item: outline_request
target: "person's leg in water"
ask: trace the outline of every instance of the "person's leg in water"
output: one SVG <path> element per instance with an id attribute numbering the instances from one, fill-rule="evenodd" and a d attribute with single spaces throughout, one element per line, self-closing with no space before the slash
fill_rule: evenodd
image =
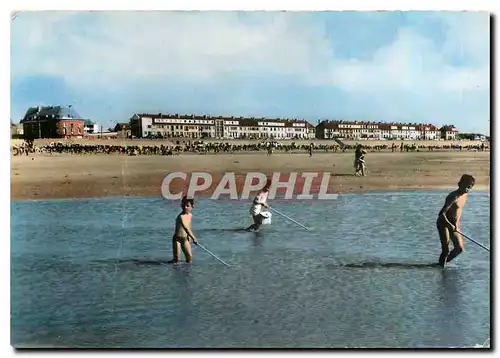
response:
<path id="1" fill-rule="evenodd" d="M 192 263 L 192 248 L 190 242 L 188 238 L 187 238 L 183 240 L 181 244 L 181 247 L 187 263 Z"/>
<path id="2" fill-rule="evenodd" d="M 244 230 L 249 231 L 253 230 L 256 224 L 256 216 L 252 216 L 253 222 L 253 224 L 252 224 Z"/>
<path id="3" fill-rule="evenodd" d="M 259 214 L 255 217 L 254 221 L 255 219 L 255 224 L 254 224 L 255 229 L 253 230 L 258 230 L 262 224 L 264 217 L 260 214 Z"/>
<path id="4" fill-rule="evenodd" d="M 454 246 L 453 250 L 450 253 L 446 260 L 446 262 L 450 262 L 451 261 L 460 254 L 464 251 L 464 242 L 462 236 L 456 232 L 451 232 L 450 236 Z"/>
<path id="5" fill-rule="evenodd" d="M 446 226 L 446 225 L 440 222 L 437 222 L 437 227 L 441 244 L 441 254 L 439 258 L 438 264 L 442 267 L 444 267 L 446 262 L 447 262 L 448 255 L 450 254 L 449 245 L 450 237 L 449 230 Z"/>
<path id="6" fill-rule="evenodd" d="M 179 242 L 177 237 L 174 236 L 172 239 L 172 243 L 173 259 L 167 262 L 170 263 L 179 263 L 179 257 L 181 246 L 180 242 Z"/>
<path id="7" fill-rule="evenodd" d="M 253 221 L 255 222 L 246 229 L 248 231 L 254 230 L 258 230 L 260 227 L 262 223 L 262 219 L 263 219 L 262 215 L 258 214 L 258 215 L 253 216 Z"/>

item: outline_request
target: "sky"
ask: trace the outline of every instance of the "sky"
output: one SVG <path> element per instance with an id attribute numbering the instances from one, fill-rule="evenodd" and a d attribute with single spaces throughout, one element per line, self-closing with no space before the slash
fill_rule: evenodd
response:
<path id="1" fill-rule="evenodd" d="M 31 105 L 71 105 L 82 116 L 109 127 L 118 122 L 127 122 L 134 113 L 165 113 L 294 118 L 306 119 L 315 125 L 319 120 L 330 119 L 432 123 L 437 125 L 454 124 L 460 131 L 489 134 L 490 102 L 490 20 L 487 12 L 184 12 L 179 11 L 93 12 L 44 11 L 40 12 L 18 12 L 11 23 L 11 120 L 17 123 Z"/>

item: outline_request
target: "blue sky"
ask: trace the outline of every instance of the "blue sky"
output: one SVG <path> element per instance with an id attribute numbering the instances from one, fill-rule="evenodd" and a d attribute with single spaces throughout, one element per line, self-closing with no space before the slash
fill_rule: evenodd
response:
<path id="1" fill-rule="evenodd" d="M 332 119 L 421 122 L 456 125 L 460 131 L 489 133 L 490 81 L 489 17 L 487 13 L 475 12 L 154 12 L 60 12 L 20 12 L 11 24 L 11 118 L 17 123 L 29 106 L 71 104 L 83 116 L 108 126 L 128 120 L 135 112 L 185 113 L 238 116 L 305 118 L 316 125 L 318 119 Z"/>

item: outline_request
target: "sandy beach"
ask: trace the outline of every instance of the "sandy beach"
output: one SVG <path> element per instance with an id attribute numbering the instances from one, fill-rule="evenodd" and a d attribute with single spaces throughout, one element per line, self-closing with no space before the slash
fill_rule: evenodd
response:
<path id="1" fill-rule="evenodd" d="M 166 175 L 173 172 L 206 172 L 212 174 L 213 182 L 211 187 L 201 194 L 207 195 L 212 193 L 225 172 L 234 172 L 239 191 L 244 182 L 247 172 L 275 173 L 308 172 L 331 173 L 328 193 L 348 193 L 378 190 L 431 189 L 454 189 L 461 175 L 468 172 L 476 177 L 476 189 L 490 189 L 490 152 L 460 151 L 424 152 L 370 152 L 367 156 L 368 175 L 364 177 L 353 176 L 354 153 L 316 153 L 311 157 L 306 154 L 274 154 L 268 157 L 265 153 L 245 154 L 192 155 L 166 156 L 130 156 L 113 154 L 109 155 L 31 154 L 27 156 L 13 156 L 11 162 L 11 200 L 35 200 L 57 198 L 82 198 L 116 196 L 160 196 L 162 182 Z M 176 192 L 185 188 L 186 183 L 179 179 L 172 182 L 171 191 Z"/>

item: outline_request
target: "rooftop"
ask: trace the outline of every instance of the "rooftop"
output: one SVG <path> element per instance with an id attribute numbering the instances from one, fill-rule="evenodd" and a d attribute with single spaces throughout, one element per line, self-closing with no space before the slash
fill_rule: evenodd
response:
<path id="1" fill-rule="evenodd" d="M 85 120 L 87 125 L 91 121 L 83 119 L 71 106 L 38 106 L 36 107 L 31 107 L 27 110 L 25 115 L 21 122 L 32 120 L 34 120 L 40 117 L 47 117 L 56 119 L 61 118 L 71 118 Z"/>

